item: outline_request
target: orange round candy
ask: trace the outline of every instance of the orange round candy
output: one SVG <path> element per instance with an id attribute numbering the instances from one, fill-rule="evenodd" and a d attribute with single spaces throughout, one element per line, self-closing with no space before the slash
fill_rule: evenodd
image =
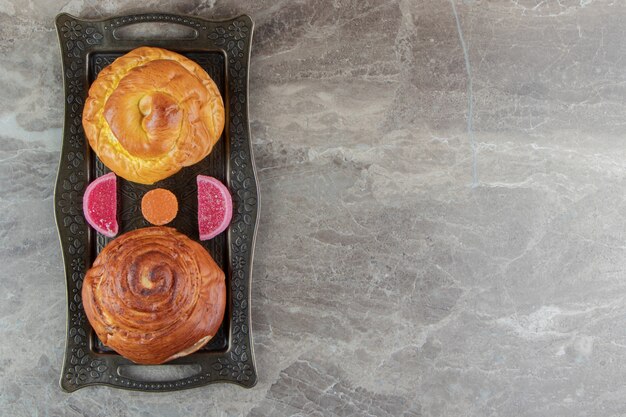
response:
<path id="1" fill-rule="evenodd" d="M 168 190 L 160 188 L 156 188 L 147 192 L 142 199 L 141 206 L 142 214 L 147 221 L 154 225 L 164 225 L 170 222 L 176 217 L 178 210 L 178 204 L 176 196 Z"/>

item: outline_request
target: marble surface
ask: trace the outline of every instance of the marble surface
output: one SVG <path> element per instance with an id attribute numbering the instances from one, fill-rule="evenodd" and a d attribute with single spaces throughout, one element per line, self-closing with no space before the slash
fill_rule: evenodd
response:
<path id="1" fill-rule="evenodd" d="M 615 0 L 448 0 L 154 1 L 135 2 L 82 0 L 0 0 L 0 264 L 0 416 L 58 416 L 626 416 L 626 31 L 626 2 Z M 256 21 L 250 83 L 251 125 L 262 196 L 262 208 L 253 279 L 253 327 L 260 380 L 252 390 L 222 384 L 175 393 L 147 394 L 97 387 L 66 394 L 58 386 L 65 336 L 65 300 L 63 270 L 53 215 L 52 194 L 59 154 L 63 107 L 60 60 L 53 20 L 61 10 L 87 18 L 141 11 L 171 11 L 220 18 L 246 12 Z"/>

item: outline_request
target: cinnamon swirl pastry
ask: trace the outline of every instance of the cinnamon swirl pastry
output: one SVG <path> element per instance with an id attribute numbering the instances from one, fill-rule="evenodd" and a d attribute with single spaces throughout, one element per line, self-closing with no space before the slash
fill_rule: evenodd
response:
<path id="1" fill-rule="evenodd" d="M 164 227 L 148 227 L 128 232 L 109 243 L 98 256 L 85 277 L 82 289 L 82 300 L 87 317 L 101 341 L 123 356 L 139 364 L 159 364 L 195 352 L 207 343 L 216 333 L 223 319 L 226 300 L 225 275 L 206 250 L 199 244 L 172 228 Z"/>
<path id="2" fill-rule="evenodd" d="M 224 106 L 219 90 L 208 74 L 195 62 L 179 54 L 157 47 L 140 47 L 119 58 L 100 72 L 90 88 L 83 112 L 83 127 L 90 145 L 103 163 L 116 174 L 130 181 L 145 184 L 152 184 L 177 172 L 183 167 L 195 164 L 209 154 L 221 135 L 224 125 Z"/>

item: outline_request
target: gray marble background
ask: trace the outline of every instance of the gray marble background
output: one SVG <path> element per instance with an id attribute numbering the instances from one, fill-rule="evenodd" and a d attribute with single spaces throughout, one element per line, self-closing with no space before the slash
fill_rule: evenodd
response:
<path id="1" fill-rule="evenodd" d="M 0 416 L 59 416 L 626 416 L 626 2 L 621 0 L 371 0 L 242 1 L 176 2 L 142 0 L 141 8 L 119 0 L 0 0 L 0 322 Z M 52 193 L 60 147 L 63 104 L 60 59 L 53 19 L 60 10 L 88 18 L 140 11 L 169 11 L 219 18 L 246 12 L 256 20 L 250 83 L 251 124 L 263 202 L 253 281 L 253 326 L 260 381 L 252 390 L 221 384 L 177 393 L 147 394 L 97 387 L 65 395 L 58 386 L 65 336 L 65 290 L 60 251 L 53 215 Z"/>

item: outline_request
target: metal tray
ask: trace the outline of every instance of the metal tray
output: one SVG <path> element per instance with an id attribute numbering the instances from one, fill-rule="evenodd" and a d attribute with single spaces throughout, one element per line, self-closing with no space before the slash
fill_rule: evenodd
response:
<path id="1" fill-rule="evenodd" d="M 67 14 L 57 15 L 56 24 L 61 49 L 65 97 L 65 112 L 62 148 L 55 191 L 55 211 L 65 268 L 68 309 L 66 350 L 60 385 L 66 391 L 70 392 L 89 385 L 103 384 L 132 390 L 165 391 L 184 389 L 217 382 L 231 382 L 246 387 L 253 387 L 257 381 L 250 321 L 250 285 L 258 212 L 258 189 L 250 139 L 248 115 L 248 73 L 253 21 L 246 15 L 223 21 L 210 21 L 196 17 L 157 13 L 149 13 L 115 17 L 102 20 L 83 20 Z M 225 102 L 226 118 L 224 133 L 212 152 L 202 161 L 152 186 L 137 184 L 118 178 L 118 217 L 121 233 L 148 225 L 141 215 L 140 204 L 143 194 L 154 187 L 167 188 L 176 194 L 181 211 L 171 225 L 198 241 L 196 179 L 197 174 L 214 176 L 227 184 L 233 196 L 233 219 L 228 231 L 211 240 L 201 243 L 226 273 L 227 287 L 227 306 L 223 324 L 216 336 L 202 350 L 164 365 L 148 366 L 134 364 L 106 347 L 99 341 L 86 318 L 81 301 L 81 285 L 85 274 L 98 254 L 110 240 L 89 227 L 82 216 L 82 196 L 87 183 L 109 171 L 90 150 L 82 129 L 82 110 L 90 84 L 101 70 L 119 56 L 139 46 L 157 46 L 180 53 L 195 61 L 209 73 L 220 89 Z M 193 36 L 176 39 L 118 38 L 116 28 L 147 22 L 167 23 L 186 27 Z M 192 374 L 186 369 L 166 378 L 160 377 L 159 369 L 171 369 L 172 364 L 193 369 Z"/>

